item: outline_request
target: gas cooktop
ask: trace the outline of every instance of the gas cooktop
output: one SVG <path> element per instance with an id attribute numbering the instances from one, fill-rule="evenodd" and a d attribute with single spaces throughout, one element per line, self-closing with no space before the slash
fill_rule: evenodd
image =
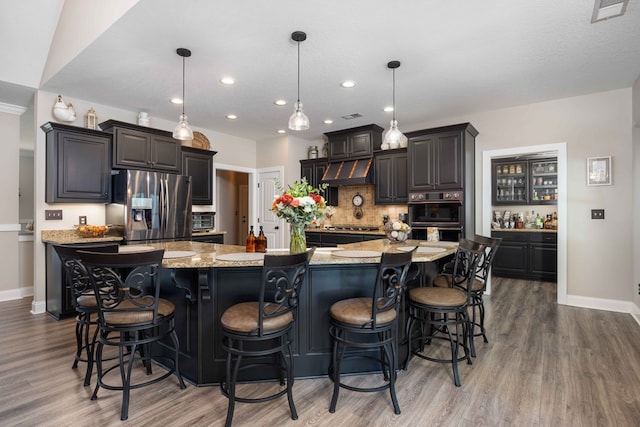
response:
<path id="1" fill-rule="evenodd" d="M 331 230 L 340 230 L 361 231 L 375 231 L 379 230 L 380 226 L 366 225 L 331 225 L 333 226 L 326 227 L 326 229 Z"/>

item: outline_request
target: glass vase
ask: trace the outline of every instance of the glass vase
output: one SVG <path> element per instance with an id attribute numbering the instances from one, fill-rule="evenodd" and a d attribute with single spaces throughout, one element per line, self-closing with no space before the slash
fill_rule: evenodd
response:
<path id="1" fill-rule="evenodd" d="M 307 247 L 306 244 L 306 237 L 304 228 L 304 224 L 300 224 L 290 223 L 290 254 L 301 253 L 306 252 Z"/>

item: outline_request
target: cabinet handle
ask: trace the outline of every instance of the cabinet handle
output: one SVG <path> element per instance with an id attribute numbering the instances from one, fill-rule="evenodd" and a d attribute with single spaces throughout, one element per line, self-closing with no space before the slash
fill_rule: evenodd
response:
<path id="1" fill-rule="evenodd" d="M 274 228 L 275 230 L 279 230 L 279 226 L 275 226 Z"/>

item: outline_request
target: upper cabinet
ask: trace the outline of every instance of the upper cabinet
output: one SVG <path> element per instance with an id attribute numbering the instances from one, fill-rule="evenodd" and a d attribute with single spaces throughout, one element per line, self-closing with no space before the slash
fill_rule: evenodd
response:
<path id="1" fill-rule="evenodd" d="M 189 147 L 182 147 L 182 174 L 187 175 L 192 177 L 191 181 L 192 189 L 192 205 L 213 205 L 213 156 L 217 153 L 214 151 L 205 150 Z"/>
<path id="2" fill-rule="evenodd" d="M 474 164 L 467 160 L 474 158 L 474 148 L 475 138 L 479 132 L 469 124 L 465 124 L 448 126 L 444 127 L 413 132 L 406 134 L 408 138 L 409 178 L 409 191 L 420 191 L 462 189 L 466 187 L 466 181 L 473 182 Z"/>
<path id="3" fill-rule="evenodd" d="M 408 202 L 407 179 L 407 149 L 396 149 L 398 150 L 378 151 L 375 155 L 375 204 L 405 204 Z"/>
<path id="4" fill-rule="evenodd" d="M 40 127 L 46 134 L 46 182 L 45 203 L 85 203 L 89 202 L 108 203 L 110 199 L 111 171 L 109 150 L 112 136 L 104 132 L 73 126 L 49 122 Z"/>
<path id="5" fill-rule="evenodd" d="M 100 128 L 113 134 L 112 155 L 112 167 L 124 169 L 130 168 L 135 169 L 151 170 L 177 173 L 181 173 L 181 145 L 179 141 L 173 138 L 171 132 L 146 127 L 113 120 L 109 120 L 99 124 Z"/>
<path id="6" fill-rule="evenodd" d="M 521 157 L 519 158 L 492 159 L 492 200 L 494 205 L 530 205 L 557 204 L 557 157 Z"/>
<path id="7" fill-rule="evenodd" d="M 328 162 L 328 158 L 317 158 L 319 159 L 302 160 L 300 161 L 301 167 L 301 178 L 305 177 L 308 183 L 317 189 L 321 183 L 321 180 L 325 172 Z M 338 186 L 327 186 L 323 195 L 327 205 L 338 206 Z"/>
<path id="8" fill-rule="evenodd" d="M 379 149 L 382 141 L 382 135 L 383 129 L 375 124 L 369 125 L 343 130 L 325 133 L 328 139 L 329 159 L 331 161 L 364 158 L 371 157 L 374 149 Z"/>

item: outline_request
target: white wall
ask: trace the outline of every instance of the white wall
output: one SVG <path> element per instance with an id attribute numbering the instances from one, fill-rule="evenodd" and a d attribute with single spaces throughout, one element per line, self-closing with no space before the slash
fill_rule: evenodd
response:
<path id="1" fill-rule="evenodd" d="M 633 267 L 631 230 L 634 218 L 632 214 L 632 157 L 631 88 L 617 90 L 450 118 L 436 122 L 425 122 L 419 129 L 470 121 L 479 132 L 476 145 L 476 189 L 479 201 L 482 188 L 482 152 L 489 150 L 566 142 L 568 161 L 567 231 L 568 235 L 568 294 L 591 298 L 632 301 L 632 275 Z M 586 157 L 611 155 L 613 159 L 613 186 L 586 187 Z M 483 215 L 483 207 L 476 203 L 476 227 L 481 230 L 485 220 L 490 221 L 490 215 Z M 605 208 L 605 220 L 594 221 L 589 218 L 592 208 Z"/>
<path id="2" fill-rule="evenodd" d="M 634 244 L 632 258 L 634 260 L 640 260 L 640 221 L 636 220 L 640 217 L 640 75 L 634 84 L 632 91 L 632 113 L 633 127 L 632 131 L 633 145 L 633 210 L 633 218 L 635 218 L 633 230 L 633 238 Z M 633 298 L 635 305 L 635 312 L 640 322 L 640 262 L 634 262 L 632 290 Z"/>

